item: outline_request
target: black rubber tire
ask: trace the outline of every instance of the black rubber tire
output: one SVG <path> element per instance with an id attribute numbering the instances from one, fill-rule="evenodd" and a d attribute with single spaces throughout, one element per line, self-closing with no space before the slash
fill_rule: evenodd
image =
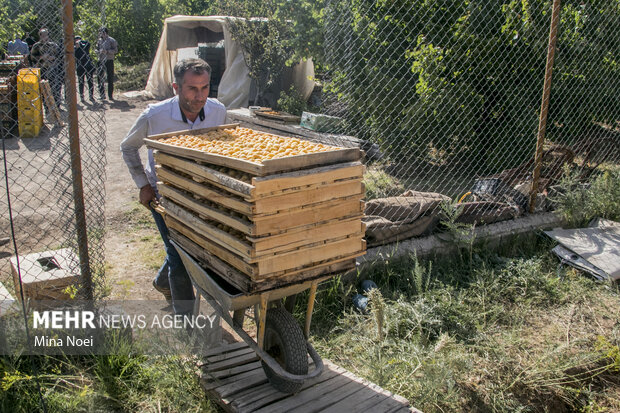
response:
<path id="1" fill-rule="evenodd" d="M 266 320 L 264 346 L 264 350 L 276 360 L 287 372 L 297 375 L 304 375 L 308 373 L 308 357 L 307 353 L 306 340 L 302 331 L 297 322 L 292 315 L 283 308 L 275 308 L 267 310 Z M 287 393 L 297 393 L 301 388 L 304 383 L 295 383 L 277 376 L 269 366 L 262 360 L 262 366 L 269 381 L 273 387 L 282 392 Z"/>

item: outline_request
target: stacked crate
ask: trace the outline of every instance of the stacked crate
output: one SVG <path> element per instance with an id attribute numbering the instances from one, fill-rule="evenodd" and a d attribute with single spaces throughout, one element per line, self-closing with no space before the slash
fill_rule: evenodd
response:
<path id="1" fill-rule="evenodd" d="M 18 123 L 17 94 L 16 82 L 17 76 L 17 71 L 24 66 L 24 59 L 20 56 L 10 56 L 6 60 L 0 61 L 0 134 L 1 138 L 9 138 L 14 137 Z"/>
<path id="2" fill-rule="evenodd" d="M 23 138 L 31 138 L 39 135 L 43 122 L 43 114 L 40 84 L 41 74 L 39 68 L 26 68 L 19 70 L 17 78 L 18 105 L 19 131 L 19 136 Z"/>
<path id="3" fill-rule="evenodd" d="M 158 187 L 166 213 L 165 218 L 173 240 L 235 287 L 246 293 L 262 291 L 354 268 L 355 258 L 365 253 L 364 228 L 362 221 L 364 189 L 362 181 L 364 167 L 360 162 L 361 152 L 358 148 L 344 149 L 265 160 L 261 164 L 162 143 L 165 138 L 182 134 L 200 134 L 217 128 L 153 136 L 147 139 L 147 146 L 156 150 L 154 154 L 157 165 Z"/>
<path id="4" fill-rule="evenodd" d="M 14 136 L 18 122 L 17 101 L 16 84 L 15 77 L 2 77 L 0 80 L 0 119 L 1 123 L 0 130 L 2 138 L 10 138 Z"/>

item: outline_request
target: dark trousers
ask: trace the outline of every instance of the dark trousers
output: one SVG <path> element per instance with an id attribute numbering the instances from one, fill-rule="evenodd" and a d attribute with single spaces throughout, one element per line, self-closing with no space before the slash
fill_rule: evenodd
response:
<path id="1" fill-rule="evenodd" d="M 166 253 L 166 257 L 155 279 L 155 283 L 160 287 L 170 289 L 172 295 L 174 314 L 185 314 L 190 313 L 193 309 L 194 292 L 191 280 L 183 264 L 181 257 L 169 240 L 169 232 L 162 216 L 154 210 L 150 209 L 165 246 Z"/>
<path id="2" fill-rule="evenodd" d="M 82 100 L 84 96 L 84 88 L 85 78 L 88 85 L 89 95 L 92 101 L 94 98 L 94 88 L 93 77 L 94 67 L 83 67 L 78 64 L 77 69 L 78 85 L 80 98 L 81 96 Z"/>
<path id="3" fill-rule="evenodd" d="M 53 96 L 57 107 L 60 107 L 61 101 L 61 97 L 63 78 L 63 74 L 61 69 L 56 66 L 46 68 L 42 68 L 41 73 L 42 78 L 48 80 L 50 87 Z"/>
<path id="4" fill-rule="evenodd" d="M 99 92 L 101 99 L 105 98 L 105 92 L 104 85 L 107 79 L 108 89 L 108 98 L 111 99 L 113 98 L 113 94 L 114 68 L 114 60 L 108 60 L 103 63 L 99 63 L 98 74 L 98 84 Z"/>

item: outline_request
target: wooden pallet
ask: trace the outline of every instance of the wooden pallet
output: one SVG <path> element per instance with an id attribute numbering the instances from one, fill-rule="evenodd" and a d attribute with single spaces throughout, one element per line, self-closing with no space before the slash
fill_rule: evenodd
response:
<path id="1" fill-rule="evenodd" d="M 64 123 L 61 118 L 60 112 L 58 108 L 51 89 L 49 82 L 46 80 L 40 80 L 40 88 L 43 99 L 47 107 L 53 121 L 55 123 L 59 126 L 64 126 Z"/>
<path id="2" fill-rule="evenodd" d="M 250 413 L 326 412 L 337 413 L 372 411 L 374 413 L 391 412 L 420 412 L 410 406 L 409 402 L 401 396 L 396 395 L 345 370 L 326 360 L 324 370 L 320 376 L 305 383 L 299 393 L 292 395 L 287 395 L 276 390 L 269 384 L 256 354 L 245 343 L 239 342 L 208 351 L 206 362 L 202 367 L 201 383 L 208 396 L 214 400 L 227 412 Z"/>

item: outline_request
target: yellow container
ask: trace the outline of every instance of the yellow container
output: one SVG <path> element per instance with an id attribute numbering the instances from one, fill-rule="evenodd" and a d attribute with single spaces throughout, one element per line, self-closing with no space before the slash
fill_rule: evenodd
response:
<path id="1" fill-rule="evenodd" d="M 40 132 L 41 126 L 41 122 L 25 122 L 20 119 L 18 123 L 19 135 L 22 138 L 33 138 L 38 136 Z"/>
<path id="2" fill-rule="evenodd" d="M 20 137 L 25 138 L 35 137 L 39 135 L 43 122 L 43 112 L 40 85 L 41 72 L 39 68 L 27 68 L 19 70 L 17 78 L 18 128 Z"/>

